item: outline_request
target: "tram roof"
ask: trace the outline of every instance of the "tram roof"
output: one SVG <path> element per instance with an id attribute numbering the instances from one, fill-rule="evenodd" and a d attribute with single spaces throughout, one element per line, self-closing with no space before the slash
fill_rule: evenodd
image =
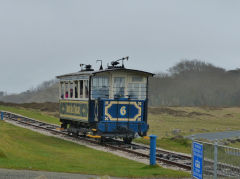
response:
<path id="1" fill-rule="evenodd" d="M 118 72 L 116 71 L 122 72 L 120 71 L 129 72 L 133 72 L 140 73 L 144 75 L 151 76 L 155 75 L 154 74 L 149 72 L 138 70 L 133 69 L 119 68 L 109 68 L 111 69 L 107 69 L 95 71 L 81 71 L 73 73 L 64 74 L 64 75 L 57 76 L 57 78 L 60 78 L 70 76 L 76 76 L 83 75 L 94 76 L 96 74 L 110 72 Z"/>

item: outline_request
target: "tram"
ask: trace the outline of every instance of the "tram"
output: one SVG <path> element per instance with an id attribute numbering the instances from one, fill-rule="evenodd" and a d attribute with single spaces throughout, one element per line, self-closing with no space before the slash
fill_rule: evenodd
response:
<path id="1" fill-rule="evenodd" d="M 148 79 L 155 74 L 134 69 L 127 69 L 124 65 L 124 60 L 128 60 L 128 57 L 126 57 L 110 63 L 112 64 L 103 70 L 102 63 L 99 70 L 93 70 L 91 65 L 79 65 L 82 67 L 81 71 L 57 76 L 59 80 L 59 90 L 60 116 L 61 128 L 75 135 L 85 135 L 97 138 L 122 138 L 125 143 L 131 143 L 132 139 L 138 136 L 146 136 L 149 127 L 147 121 L 148 115 Z"/>

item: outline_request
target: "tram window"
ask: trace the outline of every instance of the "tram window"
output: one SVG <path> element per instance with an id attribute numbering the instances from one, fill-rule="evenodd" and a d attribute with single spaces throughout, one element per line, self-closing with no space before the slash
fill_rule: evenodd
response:
<path id="1" fill-rule="evenodd" d="M 68 98 L 69 97 L 69 93 L 68 95 L 69 91 L 68 93 L 69 89 L 69 84 L 67 82 L 63 85 L 65 85 L 65 98 Z"/>
<path id="2" fill-rule="evenodd" d="M 143 77 L 137 76 L 133 76 L 132 78 L 132 82 L 142 82 L 143 81 Z"/>
<path id="3" fill-rule="evenodd" d="M 140 99 L 146 99 L 147 93 L 147 91 L 146 84 L 142 83 L 141 85 L 140 83 Z"/>
<path id="4" fill-rule="evenodd" d="M 59 97 L 66 99 L 70 98 L 75 99 L 88 98 L 89 96 L 89 89 L 88 80 L 79 80 L 77 81 L 70 81 L 61 83 L 60 87 L 61 91 L 60 94 L 62 95 Z"/>
<path id="5" fill-rule="evenodd" d="M 70 98 L 73 98 L 73 89 L 74 87 L 72 81 L 70 84 Z"/>
<path id="6" fill-rule="evenodd" d="M 60 83 L 60 92 L 59 90 L 60 94 L 60 98 L 63 99 L 64 97 L 64 87 L 65 83 L 61 82 Z"/>
<path id="7" fill-rule="evenodd" d="M 84 81 L 85 93 L 85 98 L 88 98 L 89 96 L 88 84 L 88 80 L 86 80 Z"/>
<path id="8" fill-rule="evenodd" d="M 80 80 L 80 98 L 83 98 L 83 80 Z"/>
<path id="9" fill-rule="evenodd" d="M 142 83 L 129 83 L 128 86 L 128 94 L 130 98 L 141 99 L 145 99 L 146 97 L 146 84 Z"/>
<path id="10" fill-rule="evenodd" d="M 114 97 L 124 97 L 125 87 L 125 78 L 123 77 L 114 77 L 114 83 L 113 87 Z"/>
<path id="11" fill-rule="evenodd" d="M 139 84 L 131 83 L 129 83 L 128 86 L 128 94 L 130 98 L 138 98 L 138 92 Z"/>
<path id="12" fill-rule="evenodd" d="M 97 77 L 93 77 L 92 82 L 92 88 L 91 92 L 92 96 L 93 99 L 102 98 L 109 98 L 109 78 L 104 76 L 95 76 Z"/>
<path id="13" fill-rule="evenodd" d="M 78 81 L 74 81 L 74 93 L 75 97 L 74 95 L 75 98 L 79 98 L 78 95 L 78 90 L 79 86 L 78 85 Z"/>

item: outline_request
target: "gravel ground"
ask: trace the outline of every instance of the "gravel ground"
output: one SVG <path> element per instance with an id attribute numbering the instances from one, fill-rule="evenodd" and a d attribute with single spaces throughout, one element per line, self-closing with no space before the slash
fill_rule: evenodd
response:
<path id="1" fill-rule="evenodd" d="M 212 141 L 216 140 L 229 139 L 233 138 L 240 137 L 240 131 L 226 131 L 224 132 L 219 132 L 203 133 L 195 134 L 194 137 L 196 139 L 206 139 Z M 191 136 L 188 136 L 188 138 L 191 138 Z"/>
<path id="2" fill-rule="evenodd" d="M 102 179 L 110 179 L 110 177 L 108 176 L 99 177 L 99 176 L 90 175 L 76 174 L 64 173 L 50 172 L 38 171 L 20 170 L 0 169 L 0 179 Z M 112 179 L 114 178 L 112 177 L 111 177 Z M 116 177 L 115 179 L 117 179 Z"/>

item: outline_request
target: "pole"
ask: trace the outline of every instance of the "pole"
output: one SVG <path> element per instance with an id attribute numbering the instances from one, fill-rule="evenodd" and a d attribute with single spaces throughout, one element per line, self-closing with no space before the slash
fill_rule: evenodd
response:
<path id="1" fill-rule="evenodd" d="M 217 139 L 214 144 L 214 179 L 217 179 L 217 164 L 218 160 L 217 162 L 218 154 L 218 144 Z"/>
<path id="2" fill-rule="evenodd" d="M 194 156 L 193 147 L 194 139 L 194 135 L 192 135 L 191 138 L 192 143 L 191 146 L 192 151 L 191 149 L 192 154 L 192 158 L 191 167 L 191 175 L 193 179 L 193 154 Z"/>
<path id="3" fill-rule="evenodd" d="M 155 135 L 150 135 L 150 165 L 156 165 L 156 140 L 157 136 Z"/>

